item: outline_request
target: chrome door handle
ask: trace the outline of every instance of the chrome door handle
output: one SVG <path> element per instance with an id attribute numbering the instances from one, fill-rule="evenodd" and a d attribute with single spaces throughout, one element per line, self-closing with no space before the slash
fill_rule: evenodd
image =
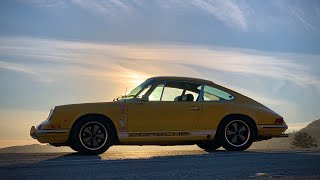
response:
<path id="1" fill-rule="evenodd" d="M 190 110 L 201 110 L 201 108 L 197 106 L 192 107 L 188 108 Z"/>

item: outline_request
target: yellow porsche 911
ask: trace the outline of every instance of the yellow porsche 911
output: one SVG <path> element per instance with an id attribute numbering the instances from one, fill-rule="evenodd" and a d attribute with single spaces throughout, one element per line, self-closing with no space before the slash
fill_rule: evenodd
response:
<path id="1" fill-rule="evenodd" d="M 31 126 L 30 135 L 42 143 L 48 143 L 55 146 L 69 146 L 76 151 L 87 154 L 100 154 L 104 152 L 112 145 L 189 145 L 196 144 L 201 148 L 207 151 L 212 151 L 222 146 L 227 151 L 241 151 L 250 147 L 253 142 L 270 139 L 274 137 L 288 137 L 284 132 L 288 127 L 281 116 L 263 105 L 245 96 L 207 80 L 183 77 L 154 77 L 147 80 L 131 91 L 128 95 L 117 98 L 112 102 L 76 104 L 57 106 L 51 110 L 47 119 L 35 128 Z"/>

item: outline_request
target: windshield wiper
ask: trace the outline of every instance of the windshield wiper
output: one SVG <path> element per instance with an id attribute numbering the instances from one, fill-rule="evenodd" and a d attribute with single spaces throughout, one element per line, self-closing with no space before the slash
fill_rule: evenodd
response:
<path id="1" fill-rule="evenodd" d="M 113 99 L 113 101 L 118 101 L 122 99 L 125 99 L 130 97 L 134 97 L 136 95 L 128 95 L 124 96 L 120 96 Z"/>

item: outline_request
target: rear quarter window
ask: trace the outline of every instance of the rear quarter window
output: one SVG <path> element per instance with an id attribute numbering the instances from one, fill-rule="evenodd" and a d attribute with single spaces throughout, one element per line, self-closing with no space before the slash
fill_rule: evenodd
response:
<path id="1" fill-rule="evenodd" d="M 205 85 L 204 87 L 203 98 L 204 101 L 212 101 L 229 100 L 233 100 L 234 98 L 234 96 L 226 92 L 214 87 Z"/>

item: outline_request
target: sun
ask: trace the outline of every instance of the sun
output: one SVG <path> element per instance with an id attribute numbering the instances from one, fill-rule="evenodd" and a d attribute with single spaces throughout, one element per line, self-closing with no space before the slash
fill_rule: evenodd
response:
<path id="1" fill-rule="evenodd" d="M 132 71 L 133 72 L 129 72 L 127 75 L 128 79 L 128 81 L 131 85 L 136 86 L 140 84 L 150 77 L 149 75 L 142 73 L 140 73 Z"/>

